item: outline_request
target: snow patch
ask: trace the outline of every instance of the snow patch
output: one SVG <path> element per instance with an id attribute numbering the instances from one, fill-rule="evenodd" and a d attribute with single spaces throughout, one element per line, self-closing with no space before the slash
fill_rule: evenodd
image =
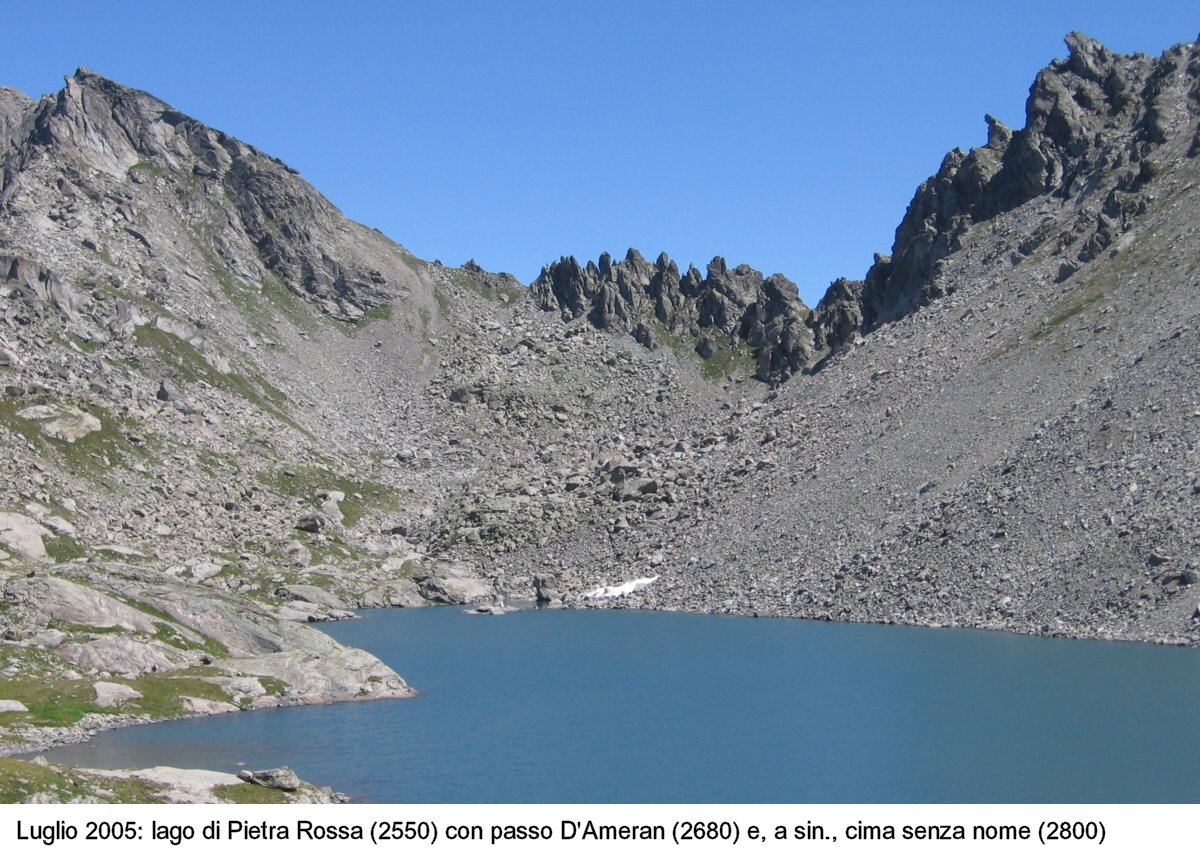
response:
<path id="1" fill-rule="evenodd" d="M 580 595 L 580 599 L 619 598 L 637 591 L 657 581 L 659 576 L 636 579 L 617 585 L 600 587 Z"/>

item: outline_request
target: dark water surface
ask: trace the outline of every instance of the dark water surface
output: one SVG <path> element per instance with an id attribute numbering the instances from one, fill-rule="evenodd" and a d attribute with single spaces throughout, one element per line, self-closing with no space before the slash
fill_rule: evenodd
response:
<path id="1" fill-rule="evenodd" d="M 1195 737 L 1200 699 L 1200 652 L 1138 644 L 1057 640 L 982 632 L 622 611 L 537 611 L 488 618 L 441 608 L 364 612 L 361 620 L 323 626 L 337 640 L 366 648 L 388 662 L 422 693 L 414 699 L 242 713 L 118 730 L 49 754 L 54 760 L 104 767 L 140 767 L 158 764 L 228 770 L 288 765 L 308 779 L 371 802 L 1200 802 L 1200 738 Z"/>

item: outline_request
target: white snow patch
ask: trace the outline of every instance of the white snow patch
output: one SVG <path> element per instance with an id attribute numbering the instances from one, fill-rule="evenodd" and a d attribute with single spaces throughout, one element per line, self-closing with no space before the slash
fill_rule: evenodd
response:
<path id="1" fill-rule="evenodd" d="M 637 591 L 657 581 L 659 576 L 636 579 L 615 586 L 604 586 L 580 595 L 581 599 L 619 598 Z"/>

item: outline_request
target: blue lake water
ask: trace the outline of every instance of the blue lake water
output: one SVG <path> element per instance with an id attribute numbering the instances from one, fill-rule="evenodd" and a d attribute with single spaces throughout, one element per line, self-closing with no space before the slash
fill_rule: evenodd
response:
<path id="1" fill-rule="evenodd" d="M 422 693 L 414 699 L 241 713 L 118 730 L 48 754 L 52 760 L 104 767 L 141 767 L 157 764 L 230 770 L 288 765 L 306 778 L 370 802 L 1200 802 L 1200 741 L 1195 732 L 1200 701 L 1200 651 L 1137 644 L 1060 640 L 984 632 L 626 611 L 529 611 L 488 618 L 440 608 L 364 612 L 361 619 L 322 627 L 340 641 L 368 649 L 390 664 Z"/>

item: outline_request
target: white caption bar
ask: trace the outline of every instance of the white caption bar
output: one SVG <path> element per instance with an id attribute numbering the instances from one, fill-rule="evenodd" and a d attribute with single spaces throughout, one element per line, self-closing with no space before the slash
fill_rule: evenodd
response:
<path id="1" fill-rule="evenodd" d="M 468 852 L 544 850 L 548 852 L 661 851 L 671 850 L 788 852 L 800 850 L 1010 852 L 1039 850 L 1170 853 L 1197 850 L 1196 826 L 1200 811 L 1195 805 L 883 805 L 345 805 L 287 806 L 11 805 L 0 807 L 0 849 L 11 854 L 38 851 L 73 852 L 212 851 L 253 846 L 256 852 L 363 851 L 367 850 Z"/>

